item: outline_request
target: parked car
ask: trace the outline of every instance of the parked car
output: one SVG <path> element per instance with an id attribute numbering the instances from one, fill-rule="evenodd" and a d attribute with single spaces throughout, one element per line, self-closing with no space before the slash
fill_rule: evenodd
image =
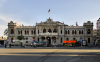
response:
<path id="1" fill-rule="evenodd" d="M 89 44 L 88 47 L 95 47 L 95 45 L 91 44 Z"/>

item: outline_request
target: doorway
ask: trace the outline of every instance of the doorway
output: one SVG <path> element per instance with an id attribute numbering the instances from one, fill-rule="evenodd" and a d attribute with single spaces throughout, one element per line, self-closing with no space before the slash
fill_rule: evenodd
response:
<path id="1" fill-rule="evenodd" d="M 47 41 L 48 41 L 50 45 L 51 43 L 51 38 L 49 37 L 47 37 Z"/>

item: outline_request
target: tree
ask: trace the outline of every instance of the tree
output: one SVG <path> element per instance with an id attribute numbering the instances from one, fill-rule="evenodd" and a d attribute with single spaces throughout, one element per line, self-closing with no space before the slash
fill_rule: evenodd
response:
<path id="1" fill-rule="evenodd" d="M 23 37 L 25 36 L 21 35 L 16 37 L 18 38 L 16 39 L 21 40 L 25 38 Z"/>
<path id="2" fill-rule="evenodd" d="M 4 35 L 7 36 L 8 36 L 8 29 L 7 27 L 4 31 Z"/>

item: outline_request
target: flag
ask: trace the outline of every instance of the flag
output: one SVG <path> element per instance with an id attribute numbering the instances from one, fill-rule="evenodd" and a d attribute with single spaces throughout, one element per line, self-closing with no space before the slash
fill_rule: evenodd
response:
<path id="1" fill-rule="evenodd" d="M 50 8 L 48 11 L 49 14 L 50 10 Z"/>

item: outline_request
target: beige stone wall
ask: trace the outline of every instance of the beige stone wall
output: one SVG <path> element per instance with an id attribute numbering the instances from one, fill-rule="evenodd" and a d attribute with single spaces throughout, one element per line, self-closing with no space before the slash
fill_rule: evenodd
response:
<path id="1" fill-rule="evenodd" d="M 20 26 L 15 23 L 12 22 L 8 23 L 8 28 L 9 34 L 8 35 L 9 39 L 9 43 L 11 43 L 11 38 L 14 38 L 12 39 L 17 40 L 17 36 L 20 35 L 22 35 L 20 34 L 18 34 L 18 29 L 19 31 L 22 30 L 22 34 L 26 39 L 27 37 L 29 41 L 30 40 L 31 41 L 34 36 L 35 38 L 35 39 L 37 42 L 39 37 L 39 41 L 42 41 L 42 37 L 46 37 L 44 38 L 50 37 L 51 39 L 51 45 L 54 41 L 53 37 L 56 37 L 56 40 L 59 45 L 63 45 L 63 40 L 66 40 L 66 38 L 69 38 L 69 40 L 73 40 L 74 37 L 77 41 L 80 41 L 80 38 L 84 39 L 82 40 L 87 40 L 87 42 L 89 37 L 90 39 L 90 43 L 94 42 L 93 41 L 93 24 L 90 22 L 84 23 L 84 25 L 82 26 L 65 26 L 65 24 L 64 23 L 60 23 L 52 21 L 52 18 L 51 20 L 50 18 L 51 22 L 48 21 L 48 18 L 47 21 L 39 23 L 36 23 L 36 26 Z M 70 32 L 70 34 L 65 34 L 65 30 L 69 30 Z M 87 30 L 90 29 L 91 30 L 91 34 L 87 34 Z M 72 34 L 72 30 L 76 30 L 77 34 Z M 37 34 L 32 33 L 34 34 L 31 34 L 32 29 L 34 31 L 35 29 L 36 33 Z M 83 34 L 79 34 L 79 30 L 83 30 Z M 48 33 L 48 29 L 50 28 L 52 32 L 52 33 Z M 14 29 L 14 34 L 11 34 L 11 29 Z M 28 30 L 29 32 L 29 34 L 25 34 L 25 30 Z M 53 30 L 56 29 L 57 29 L 57 33 L 53 33 Z M 46 29 L 46 33 L 43 33 L 43 29 L 45 28 Z M 62 39 L 62 44 L 61 41 L 61 37 Z M 62 29 L 62 33 L 61 35 L 61 31 Z M 39 29 L 39 34 L 38 32 Z M 47 41 L 46 39 L 45 41 Z"/>

